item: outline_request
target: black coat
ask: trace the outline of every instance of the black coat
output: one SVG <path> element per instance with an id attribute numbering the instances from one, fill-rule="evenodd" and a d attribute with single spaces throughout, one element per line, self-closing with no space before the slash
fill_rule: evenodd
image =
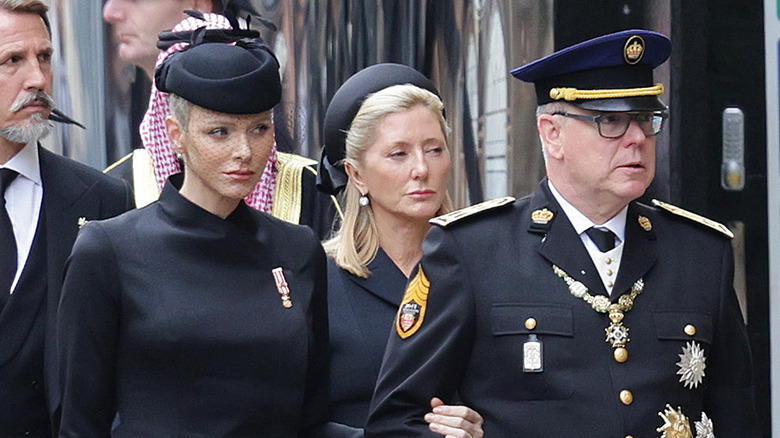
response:
<path id="1" fill-rule="evenodd" d="M 328 259 L 328 299 L 331 354 L 330 393 L 330 413 L 331 419 L 326 436 L 333 438 L 362 437 L 371 399 L 387 341 L 398 306 L 401 300 L 407 279 L 381 248 L 369 267 L 371 274 L 368 278 L 358 277 L 337 266 L 333 259 Z"/>
<path id="2" fill-rule="evenodd" d="M 485 435 L 492 437 L 612 437 L 657 438 L 663 422 L 658 414 L 668 404 L 688 416 L 692 429 L 703 411 L 712 419 L 717 438 L 757 437 L 752 395 L 750 354 L 745 329 L 732 284 L 733 259 L 729 240 L 711 229 L 661 210 L 634 203 L 629 205 L 623 255 L 612 297 L 613 303 L 641 277 L 646 283 L 632 310 L 625 313 L 624 325 L 630 329 L 629 358 L 624 364 L 616 361 L 604 334 L 610 320 L 573 295 L 551 267 L 554 263 L 590 289 L 592 295 L 607 295 L 587 251 L 544 181 L 531 197 L 466 218 L 445 228 L 434 227 L 425 241 L 421 267 L 430 282 L 426 313 L 419 331 L 404 339 L 394 334 L 389 341 L 366 432 L 366 437 L 431 436 L 423 419 L 430 397 L 442 394 L 446 403 L 457 391 L 463 403 L 483 415 Z M 690 341 L 702 346 L 706 359 L 705 378 L 696 389 L 685 388 L 678 375 L 680 356 Z M 534 333 L 543 344 L 543 372 L 523 372 L 523 347 Z M 547 208 L 555 216 L 548 222 L 533 223 L 532 213 Z M 649 219 L 652 228 L 647 232 L 640 224 L 641 215 Z M 694 335 L 685 334 L 686 324 L 697 328 Z M 626 389 L 633 397 L 620 397 Z M 525 324 L 532 317 L 538 324 Z"/>
<path id="3" fill-rule="evenodd" d="M 56 415 L 59 400 L 56 368 L 54 334 L 57 304 L 60 296 L 63 268 L 79 229 L 79 218 L 90 220 L 112 217 L 130 208 L 132 204 L 129 188 L 119 180 L 107 176 L 85 165 L 53 153 L 39 146 L 38 150 L 43 191 L 42 208 L 31 251 L 15 291 L 0 314 L 0 438 L 25 437 L 41 438 L 52 435 L 50 414 Z"/>
<path id="4" fill-rule="evenodd" d="M 58 336 L 63 386 L 63 409 L 60 437 L 199 437 L 220 438 L 306 436 L 327 419 L 328 336 L 326 259 L 321 246 L 311 229 L 286 223 L 242 204 L 225 220 L 211 214 L 180 196 L 169 180 L 159 201 L 111 220 L 88 224 L 80 233 L 67 266 L 59 315 Z M 281 266 L 289 288 L 292 307 L 285 307 L 271 271 Z M 119 416 L 119 426 L 110 432 L 115 411 Z"/>

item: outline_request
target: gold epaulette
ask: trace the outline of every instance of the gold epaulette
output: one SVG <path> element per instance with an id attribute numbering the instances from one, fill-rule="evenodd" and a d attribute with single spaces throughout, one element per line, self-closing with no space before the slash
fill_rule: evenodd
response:
<path id="1" fill-rule="evenodd" d="M 291 223 L 300 224 L 303 189 L 302 184 L 304 171 L 308 172 L 315 176 L 317 175 L 316 165 L 319 164 L 315 160 L 295 154 L 277 152 L 277 168 L 278 172 L 272 211 L 273 216 Z M 339 217 L 343 220 L 343 213 L 337 198 L 331 194 L 330 198 Z"/>
<path id="2" fill-rule="evenodd" d="M 133 157 L 133 152 L 131 152 L 126 155 L 107 167 L 103 170 L 103 173 L 108 173 L 118 167 L 122 164 Z"/>
<path id="3" fill-rule="evenodd" d="M 316 169 L 313 167 L 317 165 L 317 161 L 306 157 L 294 154 L 281 152 L 277 151 L 277 159 L 279 163 L 279 171 L 282 172 L 282 168 L 293 168 L 302 169 L 308 166 L 309 171 L 316 175 Z"/>
<path id="4" fill-rule="evenodd" d="M 157 183 L 153 160 L 148 151 L 144 147 L 133 151 L 133 184 L 136 207 L 139 208 L 150 204 L 158 199 L 160 195 L 160 189 Z"/>
<path id="5" fill-rule="evenodd" d="M 651 204 L 668 211 L 673 214 L 683 217 L 701 224 L 720 232 L 730 238 L 734 238 L 734 235 L 725 225 L 688 211 L 673 205 L 653 199 Z"/>
<path id="6" fill-rule="evenodd" d="M 108 173 L 127 161 L 131 160 L 134 199 L 136 208 L 141 208 L 155 201 L 159 198 L 160 192 L 156 179 L 153 161 L 148 151 L 144 148 L 137 148 L 125 156 L 105 169 L 103 172 Z"/>
<path id="7" fill-rule="evenodd" d="M 514 197 L 503 197 L 486 201 L 430 219 L 429 223 L 445 227 L 455 222 L 467 217 L 512 203 L 516 200 Z"/>
<path id="8" fill-rule="evenodd" d="M 302 206 L 302 195 L 303 191 L 302 184 L 303 177 L 302 172 L 306 170 L 316 175 L 316 170 L 312 167 L 318 163 L 308 158 L 293 154 L 277 152 L 277 168 L 278 172 L 274 196 L 272 212 L 273 216 L 291 223 L 299 224 Z"/>

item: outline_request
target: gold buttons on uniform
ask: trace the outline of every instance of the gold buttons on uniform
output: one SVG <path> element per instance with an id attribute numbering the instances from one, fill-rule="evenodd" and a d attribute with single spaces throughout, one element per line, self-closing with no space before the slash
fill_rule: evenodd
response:
<path id="1" fill-rule="evenodd" d="M 533 318 L 528 318 L 525 322 L 525 328 L 529 330 L 533 330 L 537 325 L 537 321 Z"/>
<path id="2" fill-rule="evenodd" d="M 696 330 L 695 326 L 689 324 L 685 326 L 684 331 L 687 335 L 692 336 L 693 336 L 696 334 Z"/>
<path id="3" fill-rule="evenodd" d="M 608 281 L 607 284 L 608 287 L 611 288 L 615 285 L 614 284 L 612 281 Z"/>
<path id="4" fill-rule="evenodd" d="M 624 438 L 635 438 L 631 435 L 628 435 Z"/>
<path id="5" fill-rule="evenodd" d="M 611 269 L 607 269 L 606 272 L 607 275 L 611 276 L 613 275 L 613 271 Z"/>
<path id="6" fill-rule="evenodd" d="M 606 257 L 608 258 L 604 258 L 606 259 L 604 260 L 606 264 L 610 264 L 612 263 L 612 259 L 610 257 Z"/>
<path id="7" fill-rule="evenodd" d="M 622 347 L 619 347 L 614 350 L 613 354 L 614 358 L 617 362 L 622 363 L 626 362 L 628 358 L 628 352 L 626 348 Z"/>
<path id="8" fill-rule="evenodd" d="M 632 404 L 633 400 L 633 395 L 631 391 L 627 390 L 622 390 L 619 395 L 620 400 L 623 404 L 628 406 L 628 405 Z"/>

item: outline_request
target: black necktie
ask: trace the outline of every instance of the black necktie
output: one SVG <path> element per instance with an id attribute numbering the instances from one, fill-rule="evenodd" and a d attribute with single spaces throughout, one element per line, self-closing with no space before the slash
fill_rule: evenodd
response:
<path id="1" fill-rule="evenodd" d="M 616 237 L 614 233 L 608 229 L 606 229 L 591 227 L 585 231 L 585 232 L 598 248 L 602 253 L 609 251 L 615 247 L 615 243 Z"/>
<path id="2" fill-rule="evenodd" d="M 2 208 L 0 208 L 0 303 L 4 302 L 7 298 L 17 269 L 17 248 L 12 225 L 5 204 L 5 199 L 4 195 L 6 189 L 18 174 L 16 171 L 2 167 L 0 170 L 0 204 L 2 204 Z"/>

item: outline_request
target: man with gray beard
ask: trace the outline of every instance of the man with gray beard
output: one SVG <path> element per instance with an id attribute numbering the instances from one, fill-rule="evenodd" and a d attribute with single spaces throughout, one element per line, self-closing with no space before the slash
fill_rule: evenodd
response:
<path id="1" fill-rule="evenodd" d="M 0 437 L 46 437 L 57 436 L 59 393 L 56 367 L 54 329 L 63 268 L 81 224 L 88 220 L 108 218 L 126 211 L 132 204 L 129 189 L 121 182 L 91 168 L 43 149 L 37 142 L 50 131 L 54 103 L 51 97 L 52 77 L 50 32 L 46 5 L 39 0 L 0 0 L 0 94 Z"/>

